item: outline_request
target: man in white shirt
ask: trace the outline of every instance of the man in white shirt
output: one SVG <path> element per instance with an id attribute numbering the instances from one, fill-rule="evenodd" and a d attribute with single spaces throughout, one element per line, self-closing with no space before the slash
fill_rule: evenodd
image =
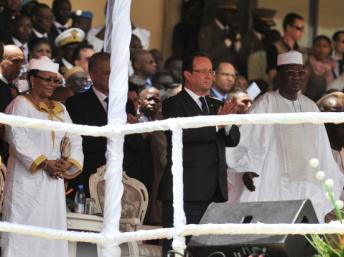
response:
<path id="1" fill-rule="evenodd" d="M 327 177 L 333 179 L 335 183 L 333 190 L 337 198 L 343 187 L 343 178 L 333 158 L 329 142 L 324 125 L 307 124 L 285 125 L 275 124 L 277 125 L 244 125 L 240 128 L 241 140 L 238 146 L 234 148 L 228 148 L 226 157 L 228 166 L 243 174 L 243 180 L 247 189 L 243 191 L 240 200 L 242 202 L 271 201 L 296 200 L 309 198 L 312 202 L 319 220 L 323 221 L 326 214 L 334 208 L 328 200 L 320 182 L 316 180 L 314 170 L 309 164 L 310 159 L 317 158 L 320 162 L 320 169 L 324 171 Z M 250 113 L 286 113 L 315 112 L 319 111 L 315 103 L 300 93 L 304 80 L 305 72 L 303 68 L 302 55 L 296 51 L 290 51 L 277 56 L 277 78 L 280 86 L 278 91 L 267 93 L 255 101 Z"/>

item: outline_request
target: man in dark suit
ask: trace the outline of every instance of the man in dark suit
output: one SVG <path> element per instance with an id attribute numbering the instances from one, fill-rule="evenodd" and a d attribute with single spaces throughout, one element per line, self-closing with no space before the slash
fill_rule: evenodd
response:
<path id="1" fill-rule="evenodd" d="M 54 40 L 51 35 L 51 30 L 53 25 L 54 17 L 53 13 L 49 6 L 45 4 L 41 3 L 39 3 L 33 7 L 31 21 L 32 19 L 32 24 L 33 26 L 31 35 L 29 40 L 29 44 L 36 38 L 45 38 L 49 40 L 50 44 L 53 48 L 53 52 L 56 53 L 57 49 L 54 48 Z"/>
<path id="2" fill-rule="evenodd" d="M 58 35 L 69 28 L 68 23 L 69 20 L 71 16 L 71 8 L 72 10 L 71 2 L 68 0 L 54 0 L 52 4 L 52 11 L 54 15 L 55 19 L 52 27 L 50 32 L 52 40 L 55 40 Z"/>
<path id="3" fill-rule="evenodd" d="M 237 126 L 233 125 L 230 127 L 216 126 L 191 129 L 184 129 L 183 134 L 184 200 L 184 208 L 188 225 L 189 223 L 198 223 L 203 215 L 206 209 L 211 202 L 223 202 L 227 200 L 227 170 L 225 158 L 225 146 L 235 146 L 239 143 L 240 134 Z M 209 95 L 214 73 L 210 59 L 207 55 L 200 53 L 195 53 L 184 60 L 183 65 L 184 86 L 182 91 L 175 96 L 165 100 L 162 111 L 164 119 L 178 117 L 189 117 L 203 115 L 211 115 L 236 113 L 236 104 L 229 101 L 224 103 L 208 96 Z M 163 207 L 162 214 L 164 227 L 169 227 L 173 226 L 172 188 L 171 157 L 171 132 L 167 132 L 168 144 L 168 155 L 167 168 L 160 186 L 160 197 L 163 202 Z M 170 246 L 170 242 L 166 241 L 164 245 L 164 255 Z"/>
<path id="4" fill-rule="evenodd" d="M 4 0 L 3 3 L 3 10 L 0 14 L 0 39 L 1 41 L 6 42 L 10 40 L 10 36 L 8 32 L 12 29 L 14 19 L 20 14 L 21 1 L 15 0 L 17 1 L 9 0 Z"/>
<path id="5" fill-rule="evenodd" d="M 24 59 L 23 53 L 21 49 L 14 45 L 6 45 L 4 48 L 3 57 L 0 66 L 0 112 L 4 113 L 6 108 L 13 99 L 17 95 L 17 91 L 12 83 L 18 78 Z M 4 163 L 7 164 L 8 152 L 8 148 L 4 141 L 0 137 L 0 154 Z M 0 127 L 0 135 L 1 133 L 1 125 Z"/>
<path id="6" fill-rule="evenodd" d="M 89 70 L 90 76 L 93 82 L 93 86 L 87 91 L 69 98 L 66 102 L 66 106 L 73 122 L 73 123 L 86 125 L 99 126 L 107 125 L 107 108 L 109 89 L 108 83 L 110 72 L 110 55 L 107 53 L 96 53 L 89 59 Z M 89 176 L 93 173 L 95 173 L 97 168 L 105 164 L 106 162 L 105 154 L 106 150 L 106 138 L 102 137 L 97 137 L 83 136 L 83 149 L 84 157 L 83 172 L 76 178 L 70 181 L 71 186 L 76 190 L 78 185 L 80 184 L 84 185 L 86 196 L 89 197 L 89 190 L 88 186 Z"/>
<path id="7" fill-rule="evenodd" d="M 237 10 L 237 4 L 232 0 L 214 0 L 215 10 L 215 19 L 209 23 L 205 24 L 200 28 L 198 40 L 200 50 L 205 51 L 210 55 L 215 65 L 217 65 L 221 62 L 230 62 L 235 68 L 241 72 L 241 66 L 239 53 L 241 42 L 241 34 L 240 36 L 238 25 L 235 19 Z"/>

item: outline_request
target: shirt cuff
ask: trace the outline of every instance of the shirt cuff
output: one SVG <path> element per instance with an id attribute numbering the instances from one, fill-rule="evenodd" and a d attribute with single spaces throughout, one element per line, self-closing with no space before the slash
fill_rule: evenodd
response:
<path id="1" fill-rule="evenodd" d="M 47 157 L 43 155 L 40 156 L 33 161 L 29 169 L 32 172 L 30 173 L 35 173 L 38 169 L 41 164 L 48 159 L 47 158 Z"/>
<path id="2" fill-rule="evenodd" d="M 226 136 L 229 135 L 230 131 L 232 127 L 232 125 L 228 126 L 227 124 L 224 129 L 225 129 L 225 134 Z"/>

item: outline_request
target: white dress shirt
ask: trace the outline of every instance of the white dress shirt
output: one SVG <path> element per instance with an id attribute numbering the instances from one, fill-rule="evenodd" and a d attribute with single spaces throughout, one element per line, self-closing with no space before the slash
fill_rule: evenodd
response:
<path id="1" fill-rule="evenodd" d="M 108 96 L 104 94 L 98 90 L 93 86 L 92 89 L 96 95 L 103 107 L 106 112 L 107 112 L 108 108 L 108 104 L 107 102 Z"/>

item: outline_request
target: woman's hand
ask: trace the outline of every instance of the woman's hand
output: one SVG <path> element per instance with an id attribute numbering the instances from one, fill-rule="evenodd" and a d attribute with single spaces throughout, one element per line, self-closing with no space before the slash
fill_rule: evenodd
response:
<path id="1" fill-rule="evenodd" d="M 50 177 L 53 177 L 57 179 L 59 178 L 63 178 L 61 170 L 57 165 L 57 161 L 59 160 L 46 160 L 43 165 L 43 167 L 42 167 L 45 172 L 47 172 Z"/>
<path id="2" fill-rule="evenodd" d="M 70 167 L 71 169 L 72 164 L 71 163 L 67 161 L 62 159 L 57 159 L 59 160 L 56 160 L 55 166 L 56 166 L 61 173 L 62 173 L 66 172 Z"/>

